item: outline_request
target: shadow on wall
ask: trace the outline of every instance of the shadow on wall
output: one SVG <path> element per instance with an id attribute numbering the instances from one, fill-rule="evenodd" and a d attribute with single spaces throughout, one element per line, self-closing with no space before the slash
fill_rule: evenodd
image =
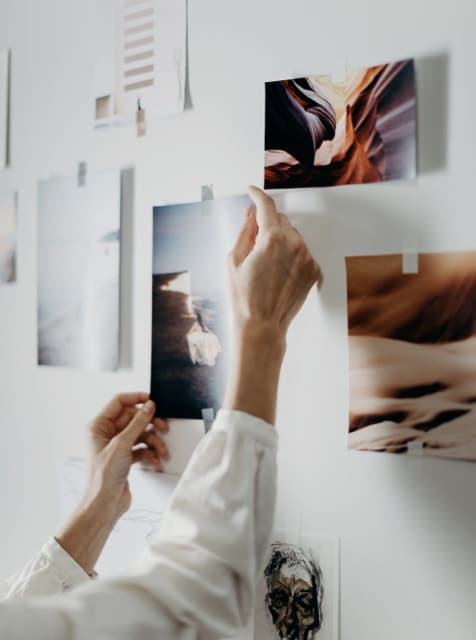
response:
<path id="1" fill-rule="evenodd" d="M 437 54 L 415 60 L 417 83 L 418 153 L 418 170 L 420 174 L 427 174 L 444 169 L 447 165 L 448 125 L 449 67 L 450 62 L 448 53 L 442 52 Z"/>

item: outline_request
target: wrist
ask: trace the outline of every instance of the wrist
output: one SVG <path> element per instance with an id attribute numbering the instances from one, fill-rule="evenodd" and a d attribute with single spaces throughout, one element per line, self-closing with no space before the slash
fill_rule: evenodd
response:
<path id="1" fill-rule="evenodd" d="M 104 546 L 117 521 L 117 517 L 105 508 L 98 502 L 83 501 L 78 507 L 62 531 L 56 536 L 56 540 L 65 551 L 90 575 L 94 573 L 95 565 Z"/>
<path id="2" fill-rule="evenodd" d="M 240 325 L 235 332 L 234 353 L 225 397 L 224 408 L 239 410 L 262 419 L 270 424 L 274 424 L 275 420 L 277 391 L 282 363 L 286 348 L 285 333 L 269 323 L 261 322 L 248 322 Z"/>
<path id="3" fill-rule="evenodd" d="M 249 320 L 238 324 L 236 332 L 235 347 L 235 354 L 243 358 L 251 359 L 255 359 L 265 365 L 276 365 L 280 366 L 284 357 L 286 349 L 286 335 L 284 331 L 272 323 L 264 321 L 255 321 Z"/>

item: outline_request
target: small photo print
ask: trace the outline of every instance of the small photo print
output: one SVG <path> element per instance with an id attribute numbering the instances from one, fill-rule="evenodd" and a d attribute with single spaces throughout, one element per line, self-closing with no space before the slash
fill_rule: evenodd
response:
<path id="1" fill-rule="evenodd" d="M 16 282 L 17 242 L 17 194 L 13 192 L 11 193 L 0 193 L 0 285 L 8 283 Z"/>
<path id="2" fill-rule="evenodd" d="M 265 189 L 333 186 L 415 178 L 417 172 L 416 117 L 416 90 L 414 61 L 412 59 L 347 72 L 341 76 L 313 76 L 266 83 L 265 164 Z"/>
<path id="3" fill-rule="evenodd" d="M 269 548 L 263 573 L 258 580 L 255 613 L 255 640 L 277 640 L 281 639 L 294 640 L 338 640 L 339 584 L 339 551 L 338 540 L 329 538 L 314 538 L 307 536 L 297 536 L 275 533 Z"/>
<path id="4" fill-rule="evenodd" d="M 119 314 L 121 198 L 121 170 L 110 170 L 96 173 L 88 173 L 84 186 L 78 186 L 77 178 L 61 177 L 39 182 L 38 215 L 38 365 L 44 365 L 99 370 L 116 370 L 119 362 Z"/>
<path id="5" fill-rule="evenodd" d="M 202 418 L 202 409 L 218 410 L 223 401 L 230 354 L 231 311 L 227 288 L 227 255 L 233 245 L 243 221 L 243 215 L 250 202 L 246 195 L 194 203 L 155 207 L 153 211 L 153 299 L 151 397 L 156 402 L 160 416 L 172 418 Z"/>
<path id="6" fill-rule="evenodd" d="M 419 253 L 415 273 L 403 273 L 403 255 L 377 255 L 346 258 L 350 381 L 349 448 L 356 450 L 384 452 L 476 461 L 476 293 L 476 251 Z"/>

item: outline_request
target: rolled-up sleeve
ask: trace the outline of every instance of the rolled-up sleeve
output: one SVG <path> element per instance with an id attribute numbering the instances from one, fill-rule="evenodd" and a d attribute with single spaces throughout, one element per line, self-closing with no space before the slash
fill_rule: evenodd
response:
<path id="1" fill-rule="evenodd" d="M 53 537 L 43 547 L 26 566 L 21 572 L 13 576 L 3 583 L 0 588 L 0 600 L 9 600 L 49 596 L 67 591 L 89 581 L 90 577 L 57 542 Z"/>
<path id="2" fill-rule="evenodd" d="M 25 624 L 35 624 L 34 637 L 39 640 L 107 638 L 144 640 L 150 638 L 181 640 L 216 640 L 232 636 L 249 621 L 253 606 L 255 577 L 262 565 L 272 526 L 275 504 L 277 435 L 272 427 L 261 420 L 240 412 L 221 410 L 213 427 L 197 448 L 174 494 L 159 534 L 137 568 L 124 577 L 91 583 L 61 597 L 32 601 L 24 605 L 0 605 L 0 635 L 14 639 L 24 638 Z"/>

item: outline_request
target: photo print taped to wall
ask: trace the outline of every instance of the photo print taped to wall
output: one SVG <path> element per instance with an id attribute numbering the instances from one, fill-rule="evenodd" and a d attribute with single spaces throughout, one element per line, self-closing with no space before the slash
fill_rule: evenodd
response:
<path id="1" fill-rule="evenodd" d="M 17 277 L 17 216 L 18 196 L 16 192 L 0 193 L 0 285 L 15 282 Z"/>
<path id="2" fill-rule="evenodd" d="M 116 370 L 119 365 L 119 325 L 121 194 L 121 170 L 109 170 L 95 173 L 87 173 L 84 186 L 78 186 L 78 177 L 57 177 L 39 182 L 38 203 L 38 364 L 97 370 Z"/>
<path id="3" fill-rule="evenodd" d="M 140 105 L 141 115 L 169 115 L 182 112 L 184 108 L 186 72 L 186 31 L 187 25 L 186 0 L 102 0 L 94 4 L 95 55 L 94 70 L 95 127 L 99 128 L 117 124 L 134 122 Z"/>
<path id="4" fill-rule="evenodd" d="M 418 273 L 402 273 L 402 255 L 346 257 L 349 348 L 350 386 L 349 447 L 356 450 L 389 452 L 476 461 L 476 280 L 476 251 L 418 254 Z"/>
<path id="5" fill-rule="evenodd" d="M 272 540 L 267 553 L 264 570 L 257 583 L 255 614 L 255 640 L 278 640 L 282 639 L 297 640 L 338 640 L 339 634 L 338 623 L 339 601 L 339 548 L 337 539 L 284 534 L 275 532 L 272 536 Z"/>
<path id="6" fill-rule="evenodd" d="M 251 204 L 247 195 L 193 203 L 154 207 L 153 212 L 153 304 L 151 398 L 155 401 L 161 417 L 202 419 L 202 410 L 212 408 L 215 412 L 222 406 L 230 358 L 231 340 L 231 311 L 227 285 L 227 256 L 242 225 L 244 212 Z"/>
<path id="7" fill-rule="evenodd" d="M 380 182 L 390 180 L 415 178 L 417 172 L 416 115 L 416 90 L 414 60 L 403 61 L 346 72 L 343 77 L 325 76 L 313 76 L 266 83 L 265 164 L 265 189 L 331 186 Z"/>
<path id="8" fill-rule="evenodd" d="M 10 54 L 9 50 L 0 50 L 0 171 L 4 170 L 9 165 L 10 159 L 10 152 L 9 148 L 10 136 L 9 128 L 10 114 Z"/>

